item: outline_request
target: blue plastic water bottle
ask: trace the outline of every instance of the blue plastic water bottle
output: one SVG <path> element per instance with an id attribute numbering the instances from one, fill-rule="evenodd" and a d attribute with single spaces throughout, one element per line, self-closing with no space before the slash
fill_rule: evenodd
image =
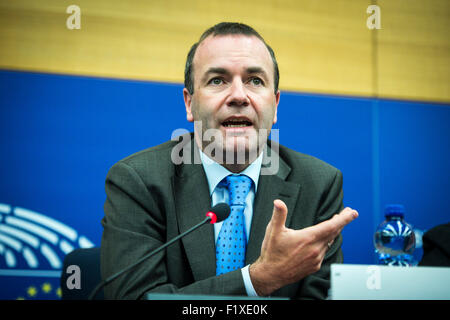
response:
<path id="1" fill-rule="evenodd" d="M 374 242 L 379 264 L 394 266 L 412 266 L 414 263 L 413 258 L 413 254 L 415 247 L 415 235 L 412 226 L 404 221 L 404 216 L 405 210 L 403 205 L 387 205 L 385 209 L 385 216 L 386 220 L 379 225 L 374 236 Z"/>

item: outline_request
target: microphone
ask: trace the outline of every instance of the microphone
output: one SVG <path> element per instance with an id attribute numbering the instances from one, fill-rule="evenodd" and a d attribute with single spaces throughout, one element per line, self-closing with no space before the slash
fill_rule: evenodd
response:
<path id="1" fill-rule="evenodd" d="M 230 212 L 230 208 L 228 204 L 224 203 L 219 203 L 206 213 L 206 218 L 202 221 L 196 225 L 172 239 L 168 242 L 144 256 L 137 261 L 131 265 L 121 270 L 115 274 L 109 277 L 100 283 L 92 292 L 89 296 L 88 300 L 93 300 L 97 294 L 99 290 L 123 274 L 130 270 L 150 257 L 161 251 L 181 238 L 185 236 L 208 222 L 212 224 L 223 221 L 229 216 Z"/>
<path id="2" fill-rule="evenodd" d="M 214 224 L 218 222 L 221 222 L 227 219 L 230 213 L 230 208 L 228 204 L 224 203 L 217 203 L 208 213 L 207 211 L 206 216 L 211 218 L 210 224 Z"/>

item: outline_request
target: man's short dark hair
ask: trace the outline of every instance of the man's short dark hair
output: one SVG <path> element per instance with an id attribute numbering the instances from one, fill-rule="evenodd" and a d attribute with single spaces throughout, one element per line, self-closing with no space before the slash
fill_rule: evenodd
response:
<path id="1" fill-rule="evenodd" d="M 274 52 L 272 49 L 259 34 L 256 30 L 249 26 L 241 23 L 222 22 L 210 28 L 203 33 L 200 38 L 198 42 L 193 45 L 188 53 L 185 68 L 185 74 L 184 83 L 185 87 L 192 96 L 194 92 L 193 61 L 198 45 L 210 35 L 216 36 L 225 35 L 239 35 L 254 36 L 260 39 L 265 45 L 269 52 L 273 62 L 274 70 L 274 93 L 278 92 L 279 78 L 279 73 L 278 64 L 276 60 Z"/>

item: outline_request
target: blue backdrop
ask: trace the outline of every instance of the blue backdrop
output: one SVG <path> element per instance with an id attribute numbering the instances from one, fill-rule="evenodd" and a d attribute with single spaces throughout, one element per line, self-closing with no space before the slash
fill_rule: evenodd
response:
<path id="1" fill-rule="evenodd" d="M 114 163 L 132 153 L 169 140 L 174 129 L 181 128 L 192 130 L 192 125 L 186 121 L 181 84 L 172 84 L 21 72 L 0 71 L 0 298 L 57 298 L 60 294 L 57 276 L 61 268 L 59 263 L 67 252 L 76 247 L 99 246 L 102 232 L 100 221 L 103 216 L 104 182 L 108 170 Z M 374 263 L 372 238 L 375 228 L 383 219 L 383 207 L 390 203 L 400 203 L 406 206 L 406 220 L 418 228 L 425 229 L 450 221 L 448 192 L 450 188 L 449 169 L 450 107 L 439 104 L 282 92 L 276 128 L 280 129 L 280 143 L 301 152 L 313 155 L 339 168 L 344 174 L 344 203 L 360 211 L 360 217 L 343 231 L 344 241 L 343 250 L 346 263 Z"/>

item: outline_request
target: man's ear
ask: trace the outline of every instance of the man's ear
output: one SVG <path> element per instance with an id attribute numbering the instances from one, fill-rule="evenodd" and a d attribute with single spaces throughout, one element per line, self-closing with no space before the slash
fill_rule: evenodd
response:
<path id="1" fill-rule="evenodd" d="M 191 95 L 185 87 L 183 90 L 183 95 L 186 111 L 186 115 L 187 121 L 192 122 L 194 122 L 194 118 L 192 112 L 191 105 L 192 101 L 192 97 Z"/>
<path id="2" fill-rule="evenodd" d="M 280 92 L 279 89 L 275 95 L 275 109 L 273 123 L 274 125 L 277 121 L 277 112 L 280 99 Z"/>

